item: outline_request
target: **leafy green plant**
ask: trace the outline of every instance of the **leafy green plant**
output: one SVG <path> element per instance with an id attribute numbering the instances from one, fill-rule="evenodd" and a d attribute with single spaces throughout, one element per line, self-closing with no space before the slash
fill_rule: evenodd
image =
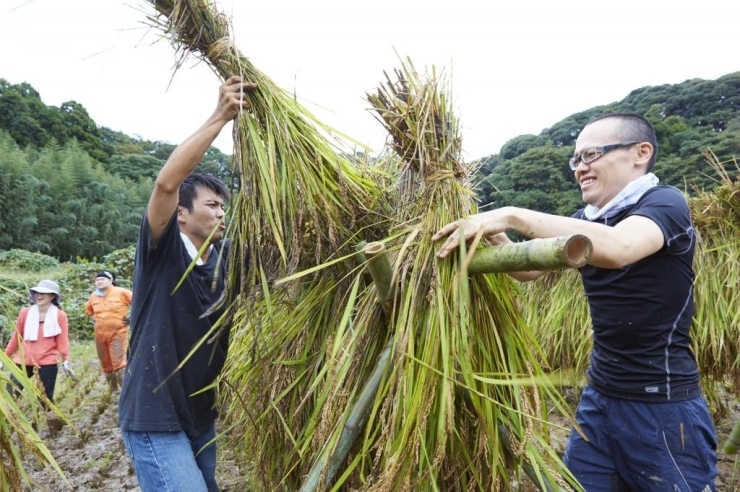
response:
<path id="1" fill-rule="evenodd" d="M 134 260 L 135 254 L 135 246 L 132 246 L 114 251 L 106 255 L 102 259 L 102 263 L 115 272 L 118 285 L 128 288 L 132 285 Z"/>
<path id="2" fill-rule="evenodd" d="M 27 297 L 26 284 L 13 278 L 7 277 L 0 273 L 0 340 L 4 348 L 14 327 L 18 311 L 29 302 Z"/>
<path id="3" fill-rule="evenodd" d="M 6 269 L 30 272 L 39 272 L 56 268 L 60 265 L 57 259 L 40 253 L 32 252 L 20 249 L 10 249 L 12 250 L 0 252 L 0 264 Z"/>

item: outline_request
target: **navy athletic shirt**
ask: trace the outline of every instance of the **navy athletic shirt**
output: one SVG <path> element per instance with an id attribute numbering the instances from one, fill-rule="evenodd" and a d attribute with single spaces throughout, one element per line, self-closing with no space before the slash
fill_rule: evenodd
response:
<path id="1" fill-rule="evenodd" d="M 590 363 L 587 373 L 589 384 L 600 392 L 610 397 L 649 402 L 663 402 L 689 399 L 700 395 L 698 368 L 691 347 L 690 331 L 693 309 L 693 289 L 694 273 L 692 267 L 695 245 L 695 234 L 686 200 L 677 188 L 666 186 L 656 186 L 644 193 L 635 205 L 618 212 L 615 216 L 594 221 L 613 226 L 632 215 L 644 216 L 656 223 L 663 233 L 665 241 L 663 248 L 656 253 L 621 269 L 609 269 L 587 266 L 580 269 L 593 326 L 593 346 Z M 578 210 L 572 217 L 586 220 L 582 210 Z"/>
<path id="2" fill-rule="evenodd" d="M 177 290 L 175 289 L 192 260 L 181 237 L 175 213 L 157 245 L 151 246 L 151 234 L 147 217 L 143 218 L 136 252 L 131 317 L 131 335 L 128 359 L 119 404 L 119 427 L 125 431 L 184 431 L 191 437 L 197 437 L 210 428 L 217 416 L 214 389 L 201 391 L 213 382 L 222 370 L 227 353 L 229 332 L 226 328 L 214 343 L 203 344 L 178 371 L 178 366 L 208 332 L 224 311 L 222 307 L 201 320 L 200 316 L 215 304 L 224 290 L 227 250 L 220 259 L 218 255 L 225 240 L 216 244 L 205 263 L 194 267 Z"/>

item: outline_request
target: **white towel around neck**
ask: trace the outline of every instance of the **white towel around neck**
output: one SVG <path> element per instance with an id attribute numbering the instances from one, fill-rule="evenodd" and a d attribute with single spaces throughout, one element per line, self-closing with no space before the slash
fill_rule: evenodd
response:
<path id="1" fill-rule="evenodd" d="M 645 192 L 658 184 L 659 180 L 653 173 L 649 173 L 632 181 L 619 193 L 603 207 L 600 209 L 591 205 L 587 205 L 584 210 L 584 216 L 591 221 L 602 218 L 608 218 L 616 214 L 620 211 L 629 206 L 634 205 Z"/>
<path id="2" fill-rule="evenodd" d="M 30 308 L 25 322 L 24 331 L 24 340 L 31 341 L 37 341 L 38 337 L 40 316 L 38 306 L 35 305 Z M 48 308 L 44 323 L 43 336 L 47 338 L 56 336 L 61 333 L 61 328 L 58 323 L 58 308 L 52 304 Z"/>

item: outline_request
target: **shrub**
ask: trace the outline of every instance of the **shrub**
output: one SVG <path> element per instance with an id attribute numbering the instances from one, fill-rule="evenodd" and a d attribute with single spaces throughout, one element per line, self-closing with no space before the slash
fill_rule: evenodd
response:
<path id="1" fill-rule="evenodd" d="M 133 276 L 133 272 L 135 252 L 135 247 L 133 245 L 127 248 L 117 250 L 110 253 L 102 258 L 102 263 L 115 273 L 117 277 L 117 284 L 122 287 L 130 288 Z"/>
<path id="2" fill-rule="evenodd" d="M 26 251 L 19 249 L 10 249 L 12 250 L 0 252 L 0 265 L 7 269 L 31 272 L 38 272 L 53 269 L 59 266 L 58 260 L 52 257 L 39 253 Z"/>
<path id="3" fill-rule="evenodd" d="M 0 277 L 0 343 L 1 345 L 0 349 L 4 349 L 14 328 L 18 313 L 22 307 L 30 305 L 30 303 L 27 297 L 28 293 L 25 286 L 22 282 L 6 277 Z"/>
<path id="4" fill-rule="evenodd" d="M 135 249 L 134 246 L 115 251 L 104 257 L 101 262 L 92 262 L 79 258 L 77 263 L 59 263 L 56 259 L 40 254 L 17 249 L 8 251 L 0 252 L 0 263 L 8 272 L 7 276 L 0 276 L 0 341 L 3 349 L 14 327 L 20 309 L 30 304 L 27 289 L 41 279 L 38 275 L 30 276 L 27 273 L 44 272 L 44 278 L 50 278 L 58 282 L 62 299 L 61 306 L 68 316 L 70 339 L 89 340 L 94 336 L 92 320 L 84 314 L 85 304 L 94 289 L 93 281 L 97 272 L 105 270 L 114 272 L 117 277 L 117 285 L 130 289 L 132 284 L 133 264 Z M 12 279 L 15 271 L 23 273 Z"/>

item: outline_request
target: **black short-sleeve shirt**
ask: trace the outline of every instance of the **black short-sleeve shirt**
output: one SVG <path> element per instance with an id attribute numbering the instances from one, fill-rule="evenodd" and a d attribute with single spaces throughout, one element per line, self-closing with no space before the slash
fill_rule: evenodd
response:
<path id="1" fill-rule="evenodd" d="M 634 205 L 601 222 L 612 227 L 633 214 L 650 218 L 662 230 L 665 241 L 663 248 L 654 254 L 624 268 L 610 270 L 587 265 L 580 270 L 589 306 L 593 329 L 593 348 L 587 373 L 589 384 L 602 393 L 613 397 L 650 402 L 684 400 L 700 395 L 699 376 L 696 361 L 691 348 L 690 330 L 693 310 L 693 288 L 694 274 L 692 266 L 695 246 L 695 234 L 686 200 L 677 188 L 657 185 L 644 193 Z M 586 220 L 583 211 L 579 210 L 574 217 Z"/>
<path id="2" fill-rule="evenodd" d="M 223 313 L 223 306 L 202 319 L 203 314 L 216 304 L 223 292 L 227 273 L 225 263 L 227 251 L 220 255 L 224 242 L 217 243 L 204 264 L 195 266 L 176 289 L 192 260 L 182 240 L 174 214 L 157 245 L 152 245 L 147 217 L 143 217 L 135 258 L 129 351 L 123 386 L 119 400 L 119 427 L 126 431 L 185 431 L 191 438 L 203 434 L 217 418 L 214 389 L 202 390 L 213 383 L 223 367 L 228 349 L 228 326 L 223 330 L 217 340 L 202 345 L 185 361 L 193 349 L 204 337 Z"/>

